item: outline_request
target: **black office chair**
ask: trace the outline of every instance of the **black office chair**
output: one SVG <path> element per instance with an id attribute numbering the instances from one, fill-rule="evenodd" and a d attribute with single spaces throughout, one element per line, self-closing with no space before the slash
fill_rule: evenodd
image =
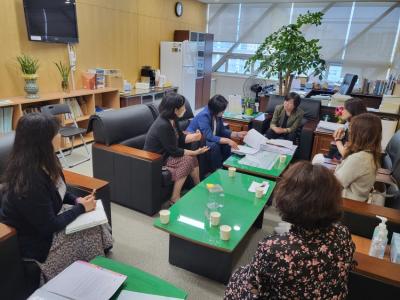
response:
<path id="1" fill-rule="evenodd" d="M 71 110 L 68 104 L 55 104 L 53 105 L 49 105 L 41 107 L 41 112 L 48 115 L 55 116 L 69 114 L 73 123 L 71 126 L 61 126 L 59 132 L 62 138 L 66 138 L 70 141 L 71 147 L 68 153 L 64 153 L 60 148 L 59 151 L 61 159 L 68 168 L 70 168 L 90 160 L 91 156 L 88 148 L 83 136 L 87 130 L 83 128 L 79 128 L 74 115 Z M 80 137 L 83 145 L 88 155 L 84 159 L 74 163 L 69 163 L 66 157 L 72 154 L 74 147 L 74 141 L 76 136 Z"/>

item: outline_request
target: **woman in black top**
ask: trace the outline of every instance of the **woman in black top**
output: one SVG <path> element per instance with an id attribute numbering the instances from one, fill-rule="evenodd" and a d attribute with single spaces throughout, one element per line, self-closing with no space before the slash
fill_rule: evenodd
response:
<path id="1" fill-rule="evenodd" d="M 37 113 L 33 113 L 24 116 L 20 119 L 17 126 L 14 144 L 3 179 L 4 186 L 4 194 L 2 210 L 0 214 L 1 221 L 15 228 L 18 233 L 18 242 L 23 259 L 32 259 L 37 262 L 42 271 L 42 282 L 50 279 L 74 261 L 79 259 L 88 260 L 97 255 L 104 254 L 104 248 L 101 240 L 89 230 L 68 235 L 64 233 L 65 227 L 83 213 L 94 210 L 96 206 L 96 201 L 93 195 L 79 198 L 66 191 L 62 168 L 55 153 L 52 141 L 58 132 L 59 126 L 57 121 L 53 117 Z M 110 241 L 111 237 L 109 231 L 106 240 Z M 80 241 L 82 234 L 86 236 L 84 241 Z M 105 247 L 111 247 L 110 243 Z"/>
<path id="2" fill-rule="evenodd" d="M 199 130 L 195 133 L 189 134 L 185 134 L 177 127 L 176 120 L 184 115 L 185 111 L 185 98 L 181 95 L 173 93 L 168 93 L 163 99 L 160 105 L 159 110 L 160 115 L 152 125 L 146 137 L 144 149 L 145 150 L 161 154 L 164 158 L 164 163 L 166 167 L 171 173 L 174 184 L 173 192 L 171 198 L 171 202 L 174 203 L 180 198 L 180 193 L 183 185 L 188 175 L 191 176 L 195 184 L 200 183 L 198 162 L 196 156 L 208 151 L 208 147 L 202 147 L 196 150 L 192 150 L 184 149 L 184 145 L 201 139 L 201 134 Z"/>

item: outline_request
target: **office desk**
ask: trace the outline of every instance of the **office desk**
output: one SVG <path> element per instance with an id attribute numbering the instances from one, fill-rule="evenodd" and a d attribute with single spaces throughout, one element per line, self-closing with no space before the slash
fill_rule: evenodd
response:
<path id="1" fill-rule="evenodd" d="M 239 162 L 242 157 L 237 155 L 233 154 L 223 163 L 224 168 L 234 167 L 240 172 L 257 176 L 270 179 L 275 180 L 279 177 L 288 166 L 294 156 L 286 155 L 286 160 L 282 165 L 278 160 L 270 170 L 241 164 Z"/>
<path id="2" fill-rule="evenodd" d="M 170 209 L 170 224 L 162 225 L 158 217 L 154 222 L 154 226 L 169 233 L 170 237 L 169 244 L 169 260 L 171 264 L 220 282 L 225 283 L 229 280 L 235 260 L 241 252 L 240 244 L 252 226 L 262 228 L 264 208 L 275 186 L 275 182 L 269 181 L 269 190 L 263 198 L 257 199 L 254 194 L 247 191 L 253 181 L 262 182 L 264 179 L 244 174 L 236 173 L 236 177 L 230 178 L 226 170 L 219 169 L 197 185 Z M 224 190 L 224 196 L 218 196 L 219 201 L 224 206 L 219 209 L 221 213 L 221 220 L 220 225 L 228 225 L 232 228 L 230 241 L 222 241 L 219 236 L 219 226 L 211 226 L 205 215 L 206 207 L 209 195 L 206 187 L 207 183 L 220 184 Z"/>
<path id="3" fill-rule="evenodd" d="M 177 92 L 179 88 L 175 87 L 162 88 L 158 87 L 154 87 L 150 89 L 134 89 L 128 93 L 124 93 L 120 95 L 120 106 L 121 108 L 134 105 L 151 103 L 155 101 L 160 100 L 164 97 L 164 95 L 170 92 Z"/>
<path id="4" fill-rule="evenodd" d="M 353 235 L 352 234 L 352 239 L 356 246 L 356 249 L 354 257 L 358 264 L 355 269 L 355 272 L 365 275 L 384 282 L 390 284 L 400 287 L 400 264 L 396 264 L 391 262 L 389 256 L 389 249 L 387 248 L 383 259 L 379 259 L 368 255 L 371 242 L 369 239 Z"/>
<path id="5" fill-rule="evenodd" d="M 98 256 L 90 262 L 106 269 L 114 271 L 128 276 L 122 287 L 113 297 L 112 299 L 117 299 L 118 296 L 121 290 L 126 290 L 157 295 L 169 297 L 174 297 L 180 299 L 186 299 L 187 294 L 184 290 L 180 289 L 165 281 L 159 278 L 134 267 L 103 257 Z"/>
<path id="6" fill-rule="evenodd" d="M 252 127 L 252 121 L 259 116 L 263 114 L 264 113 L 259 112 L 254 114 L 251 116 L 243 115 L 235 113 L 228 112 L 224 112 L 223 119 L 224 123 L 228 123 L 231 130 L 234 131 L 247 131 L 251 129 Z"/>

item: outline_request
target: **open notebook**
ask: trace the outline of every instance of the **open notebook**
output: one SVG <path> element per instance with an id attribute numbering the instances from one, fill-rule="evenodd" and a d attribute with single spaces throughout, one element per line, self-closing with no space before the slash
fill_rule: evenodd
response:
<path id="1" fill-rule="evenodd" d="M 107 216 L 106 216 L 103 205 L 101 200 L 99 199 L 96 204 L 96 209 L 93 211 L 85 213 L 81 215 L 68 225 L 67 224 L 66 230 L 66 234 L 69 234 L 83 230 L 94 227 L 98 225 L 104 224 L 108 222 Z"/>

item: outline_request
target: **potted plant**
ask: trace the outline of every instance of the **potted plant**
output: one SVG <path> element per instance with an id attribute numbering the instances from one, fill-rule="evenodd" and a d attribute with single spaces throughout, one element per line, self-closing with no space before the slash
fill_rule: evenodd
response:
<path id="1" fill-rule="evenodd" d="M 30 56 L 24 54 L 22 55 L 17 57 L 17 60 L 20 66 L 21 72 L 22 70 L 23 75 L 22 75 L 25 81 L 25 85 L 24 89 L 26 93 L 27 93 L 26 98 L 33 99 L 39 98 L 38 92 L 39 90 L 37 83 L 37 79 L 38 77 L 37 73 L 39 66 L 38 60 Z"/>
<path id="2" fill-rule="evenodd" d="M 71 68 L 69 65 L 65 64 L 60 61 L 61 62 L 55 62 L 55 64 L 60 74 L 62 79 L 61 86 L 63 91 L 65 92 L 69 92 L 69 77 L 71 69 Z"/>
<path id="3" fill-rule="evenodd" d="M 258 70 L 263 72 L 267 78 L 274 76 L 278 76 L 279 82 L 279 95 L 283 96 L 289 94 L 293 78 L 296 75 L 306 74 L 312 69 L 315 76 L 319 76 L 322 80 L 322 75 L 326 68 L 325 61 L 319 56 L 319 51 L 322 47 L 318 45 L 319 39 L 306 40 L 302 33 L 301 28 L 305 25 L 309 26 L 313 25 L 320 26 L 323 15 L 322 11 L 313 13 L 308 12 L 304 15 L 299 15 L 296 23 L 287 25 L 282 27 L 277 31 L 266 37 L 264 41 L 253 56 L 246 62 L 246 69 L 249 70 L 256 62 L 260 62 L 260 66 Z"/>
<path id="4" fill-rule="evenodd" d="M 252 116 L 254 112 L 254 106 L 255 100 L 251 98 L 248 97 L 243 99 L 244 113 L 245 115 Z"/>

